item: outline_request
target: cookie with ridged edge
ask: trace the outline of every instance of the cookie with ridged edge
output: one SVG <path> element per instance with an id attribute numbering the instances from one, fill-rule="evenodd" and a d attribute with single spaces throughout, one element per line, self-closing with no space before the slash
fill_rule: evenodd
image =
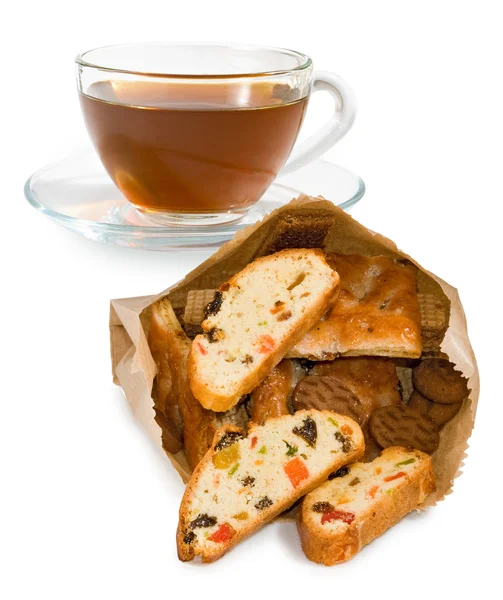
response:
<path id="1" fill-rule="evenodd" d="M 380 408 L 373 413 L 369 421 L 369 431 L 373 439 L 380 447 L 385 448 L 392 446 L 399 446 L 415 448 L 429 454 L 433 453 L 437 449 L 439 442 L 439 427 L 433 420 L 418 410 L 406 406 L 399 405 Z"/>
<path id="2" fill-rule="evenodd" d="M 414 387 L 421 395 L 430 400 L 442 404 L 455 404 L 461 402 L 468 394 L 468 382 L 461 372 L 456 370 L 453 364 L 448 360 L 436 358 L 424 360 L 413 370 L 413 381 Z"/>
<path id="3" fill-rule="evenodd" d="M 314 408 L 320 410 L 330 410 L 351 417 L 361 426 L 366 423 L 373 409 L 372 403 L 366 398 L 360 398 L 347 387 L 340 382 L 336 377 L 326 376 L 308 376 L 299 381 L 294 391 L 293 398 L 293 405 L 296 410 Z"/>
<path id="4" fill-rule="evenodd" d="M 425 398 L 418 391 L 413 391 L 408 402 L 408 406 L 417 410 L 425 414 L 431 419 L 440 427 L 442 427 L 458 413 L 461 407 L 462 403 L 450 404 L 441 404 L 433 402 Z"/>

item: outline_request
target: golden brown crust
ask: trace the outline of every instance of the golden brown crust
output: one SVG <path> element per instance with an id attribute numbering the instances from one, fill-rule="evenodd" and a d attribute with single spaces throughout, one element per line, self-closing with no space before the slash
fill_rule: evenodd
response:
<path id="1" fill-rule="evenodd" d="M 183 424 L 178 403 L 179 391 L 178 379 L 173 371 L 174 366 L 182 360 L 183 352 L 181 352 L 178 344 L 173 346 L 172 342 L 173 334 L 172 328 L 165 317 L 167 302 L 162 300 L 153 305 L 152 310 L 148 341 L 152 355 L 157 367 L 157 374 L 155 379 L 153 396 L 156 419 L 163 432 L 162 438 L 163 446 L 168 452 L 174 453 L 182 448 Z"/>
<path id="2" fill-rule="evenodd" d="M 247 523 L 247 527 L 236 533 L 229 542 L 216 548 L 210 553 L 200 553 L 202 562 L 208 563 L 217 560 L 237 544 L 290 507 L 303 495 L 318 487 L 321 482 L 325 481 L 330 473 L 349 463 L 359 460 L 364 452 L 364 440 L 360 428 L 352 419 L 326 411 L 319 411 L 331 417 L 336 417 L 341 424 L 351 428 L 351 437 L 352 443 L 350 448 L 346 453 L 337 455 L 339 460 L 326 469 L 310 486 L 299 493 L 293 489 L 290 496 L 282 502 L 276 502 L 275 510 L 268 513 L 267 520 L 260 521 L 256 520 L 251 520 Z M 176 537 L 178 558 L 182 561 L 188 561 L 193 560 L 196 554 L 192 546 L 183 542 L 189 523 L 190 505 L 194 489 L 203 471 L 212 458 L 215 446 L 225 433 L 232 431 L 239 432 L 250 439 L 258 426 L 252 422 L 247 434 L 242 429 L 228 425 L 220 429 L 216 432 L 210 449 L 194 470 L 186 488 L 179 510 L 179 520 Z M 274 421 L 283 419 L 285 415 L 268 420 L 268 424 L 274 425 Z M 303 414 L 309 411 L 298 411 Z"/>
<path id="3" fill-rule="evenodd" d="M 329 360 L 341 355 L 358 356 L 419 357 L 422 351 L 421 332 L 421 320 L 416 289 L 417 268 L 411 264 L 383 256 L 339 255 L 327 255 L 327 261 L 341 276 L 340 293 L 330 313 L 288 352 L 288 357 L 302 357 L 314 360 Z"/>
<path id="4" fill-rule="evenodd" d="M 181 399 L 180 404 L 184 418 L 184 443 L 185 451 L 190 468 L 194 469 L 202 459 L 210 446 L 216 430 L 216 421 L 215 416 L 212 412 L 205 410 L 193 396 L 188 387 L 187 392 Z"/>
<path id="5" fill-rule="evenodd" d="M 283 360 L 268 375 L 251 394 L 249 406 L 251 420 L 258 425 L 264 424 L 267 419 L 291 413 L 289 407 L 289 398 L 292 391 L 294 379 L 294 366 L 290 360 Z"/>
<path id="6" fill-rule="evenodd" d="M 188 381 L 186 365 L 191 343 L 179 323 L 168 300 L 164 298 L 153 305 L 151 326 L 149 340 L 151 351 L 158 366 L 157 385 L 157 395 L 162 390 L 163 407 L 167 405 L 171 410 L 163 410 L 164 419 L 159 423 L 163 431 L 163 445 L 165 441 L 169 442 L 172 427 L 168 425 L 172 414 L 177 417 L 176 426 L 179 433 L 179 445 L 164 446 L 170 452 L 175 452 L 181 448 L 182 435 L 189 466 L 193 469 L 208 450 L 216 428 L 216 420 L 213 413 L 204 409 L 191 393 Z"/>
<path id="7" fill-rule="evenodd" d="M 309 496 L 305 497 L 297 518 L 297 525 L 303 551 L 309 559 L 314 562 L 330 566 L 349 560 L 366 545 L 379 536 L 419 505 L 429 494 L 435 490 L 435 478 L 430 458 L 425 454 L 415 451 L 422 462 L 422 468 L 416 471 L 395 489 L 392 495 L 382 494 L 379 500 L 369 503 L 369 509 L 352 522 L 349 526 L 336 533 L 321 530 L 309 518 L 309 510 L 311 505 Z M 397 448 L 388 448 L 383 453 L 397 450 Z M 325 486 L 330 485 L 330 481 Z"/>
<path id="8" fill-rule="evenodd" d="M 188 359 L 188 370 L 190 386 L 193 394 L 201 403 L 203 407 L 216 412 L 224 412 L 228 410 L 238 402 L 239 398 L 255 389 L 267 375 L 285 356 L 291 347 L 307 333 L 320 319 L 337 299 L 339 284 L 339 275 L 334 271 L 333 285 L 331 289 L 319 297 L 301 321 L 292 329 L 291 334 L 275 347 L 257 369 L 251 371 L 241 380 L 238 392 L 231 395 L 216 392 L 208 388 L 204 381 L 200 381 L 198 377 L 196 344 L 197 337 L 192 344 Z M 229 286 L 235 285 L 238 277 L 249 269 L 256 267 L 257 262 L 270 260 L 269 256 L 256 259 L 228 281 Z M 325 254 L 320 250 L 309 250 L 309 252 L 316 252 L 325 262 Z M 283 252 L 291 252 L 296 250 L 286 250 Z"/>

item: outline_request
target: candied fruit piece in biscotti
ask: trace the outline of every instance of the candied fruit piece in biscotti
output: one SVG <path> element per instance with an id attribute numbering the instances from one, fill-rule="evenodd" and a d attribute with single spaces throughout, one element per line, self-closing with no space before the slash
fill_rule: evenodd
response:
<path id="1" fill-rule="evenodd" d="M 391 447 L 384 450 L 380 456 L 370 463 L 355 463 L 346 467 L 341 476 L 336 476 L 304 497 L 297 521 L 302 547 L 309 560 L 329 566 L 349 560 L 365 546 L 419 505 L 435 488 L 434 473 L 430 457 L 421 451 L 397 447 Z"/>
<path id="2" fill-rule="evenodd" d="M 280 514 L 308 492 L 324 482 L 331 473 L 360 458 L 364 451 L 363 435 L 358 425 L 350 418 L 328 411 L 304 410 L 292 415 L 285 415 L 269 419 L 261 426 L 252 424 L 247 436 L 243 430 L 228 426 L 217 432 L 211 448 L 193 473 L 181 502 L 177 535 L 177 547 L 180 560 L 189 561 L 199 554 L 204 562 L 214 561 L 243 539 Z"/>
<path id="3" fill-rule="evenodd" d="M 202 324 L 203 333 L 193 340 L 188 363 L 190 383 L 193 394 L 205 408 L 218 412 L 229 410 L 242 396 L 251 392 L 283 358 L 291 346 L 307 332 L 327 311 L 335 300 L 338 289 L 339 275 L 327 264 L 323 251 L 311 249 L 290 249 L 257 259 L 221 286 L 207 309 L 207 317 Z"/>

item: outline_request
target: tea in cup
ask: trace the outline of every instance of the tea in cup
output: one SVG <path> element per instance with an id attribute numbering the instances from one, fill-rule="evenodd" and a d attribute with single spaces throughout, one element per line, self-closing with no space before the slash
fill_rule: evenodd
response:
<path id="1" fill-rule="evenodd" d="M 347 132 L 354 120 L 355 102 L 351 89 L 338 77 L 330 73 L 314 73 L 311 59 L 303 54 L 285 49 L 251 46 L 241 46 L 153 43 L 112 46 L 89 51 L 77 57 L 77 80 L 81 106 L 87 129 L 104 166 L 112 179 L 124 195 L 137 209 L 165 222 L 181 224 L 210 224 L 230 222 L 242 217 L 262 196 L 281 171 L 293 170 L 320 156 Z M 318 89 L 328 90 L 342 106 L 322 130 L 304 142 L 288 161 L 301 127 L 311 92 Z"/>

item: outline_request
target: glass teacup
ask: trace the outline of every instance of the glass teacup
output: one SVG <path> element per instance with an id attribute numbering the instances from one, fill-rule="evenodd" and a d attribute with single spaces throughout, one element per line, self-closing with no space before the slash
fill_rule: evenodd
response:
<path id="1" fill-rule="evenodd" d="M 109 175 L 124 195 L 136 208 L 165 223 L 188 224 L 213 224 L 229 222 L 239 218 L 258 201 L 279 173 L 294 170 L 323 154 L 349 130 L 355 116 L 355 101 L 351 88 L 336 75 L 329 73 L 313 73 L 312 59 L 301 53 L 285 49 L 255 46 L 166 43 L 147 43 L 111 46 L 88 51 L 77 57 L 77 82 L 84 119 L 92 141 Z M 319 132 L 304 142 L 290 156 L 303 120 L 311 91 L 325 89 L 337 98 L 338 110 L 326 126 Z"/>

